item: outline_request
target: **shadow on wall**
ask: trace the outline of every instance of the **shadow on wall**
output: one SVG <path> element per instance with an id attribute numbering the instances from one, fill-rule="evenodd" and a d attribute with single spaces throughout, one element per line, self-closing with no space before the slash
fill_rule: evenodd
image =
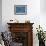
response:
<path id="1" fill-rule="evenodd" d="M 40 0 L 40 10 L 42 13 L 46 13 L 46 0 Z"/>
<path id="2" fill-rule="evenodd" d="M 2 28 L 1 30 L 2 26 L 2 0 L 0 0 L 0 31 L 2 31 Z"/>

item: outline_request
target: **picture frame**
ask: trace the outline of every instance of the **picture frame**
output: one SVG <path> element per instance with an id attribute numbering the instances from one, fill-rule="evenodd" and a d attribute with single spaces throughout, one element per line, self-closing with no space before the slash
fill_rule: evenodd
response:
<path id="1" fill-rule="evenodd" d="M 17 15 L 27 15 L 27 5 L 14 5 L 14 14 Z"/>

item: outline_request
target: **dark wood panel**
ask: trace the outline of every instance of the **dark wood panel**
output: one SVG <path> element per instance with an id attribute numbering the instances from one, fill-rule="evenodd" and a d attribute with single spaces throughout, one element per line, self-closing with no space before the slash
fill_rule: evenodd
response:
<path id="1" fill-rule="evenodd" d="M 21 36 L 22 34 L 21 33 L 25 32 L 26 33 L 27 32 L 27 35 L 29 35 L 25 38 L 25 40 L 24 40 L 25 42 L 24 42 L 24 46 L 33 46 L 33 30 L 32 29 L 34 28 L 32 27 L 33 23 L 7 23 L 9 26 L 8 28 L 9 28 L 9 31 L 11 31 L 13 33 L 12 35 L 13 35 L 13 39 L 15 39 L 16 38 L 16 34 L 18 31 L 19 35 L 17 35 L 19 37 L 19 35 Z M 20 33 L 19 32 L 20 32 Z M 15 33 L 15 34 L 14 34 Z M 20 34 L 21 34 L 21 35 Z M 25 40 L 26 40 L 26 41 Z M 27 41 L 27 42 L 26 42 Z"/>

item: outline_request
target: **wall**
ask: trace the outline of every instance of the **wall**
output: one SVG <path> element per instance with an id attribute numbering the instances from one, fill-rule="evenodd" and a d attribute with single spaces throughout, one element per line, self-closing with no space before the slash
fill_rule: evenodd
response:
<path id="1" fill-rule="evenodd" d="M 11 19 L 15 19 L 19 20 L 20 22 L 24 22 L 24 21 L 29 19 L 31 22 L 37 22 L 39 23 L 39 18 L 40 10 L 40 0 L 36 1 L 38 0 L 33 1 L 35 0 L 20 0 L 20 3 L 19 0 L 3 0 L 2 3 L 2 20 L 3 26 L 5 26 L 7 22 Z M 14 15 L 14 5 L 16 5 L 17 4 L 26 4 L 27 6 L 27 15 Z M 18 19 L 18 18 L 19 18 L 20 19 Z M 6 29 L 6 28 L 5 27 L 5 29 Z M 38 21 L 37 21 L 37 20 L 38 20 Z"/>
<path id="2" fill-rule="evenodd" d="M 46 11 L 46 0 L 40 0 L 40 5 L 41 13 L 44 13 L 45 15 Z"/>
<path id="3" fill-rule="evenodd" d="M 2 0 L 0 0 L 0 31 L 2 31 Z"/>
<path id="4" fill-rule="evenodd" d="M 46 0 L 40 0 L 40 23 L 43 28 L 44 31 L 46 31 L 46 20 L 45 22 L 46 18 Z"/>

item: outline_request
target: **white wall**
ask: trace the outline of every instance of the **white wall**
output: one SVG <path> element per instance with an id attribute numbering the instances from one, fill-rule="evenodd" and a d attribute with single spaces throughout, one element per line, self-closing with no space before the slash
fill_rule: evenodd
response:
<path id="1" fill-rule="evenodd" d="M 43 28 L 44 31 L 46 31 L 46 20 L 45 22 L 46 18 L 46 0 L 40 0 L 40 23 Z"/>
<path id="2" fill-rule="evenodd" d="M 40 5 L 41 13 L 44 13 L 45 15 L 46 11 L 46 0 L 40 0 Z"/>
<path id="3" fill-rule="evenodd" d="M 36 1 L 32 0 L 19 0 L 21 1 L 17 0 L 2 0 L 2 19 L 3 27 L 4 25 L 5 26 L 7 22 L 11 19 L 16 19 L 20 21 L 20 22 L 24 22 L 24 21 L 29 19 L 31 22 L 36 22 L 37 23 L 38 22 L 39 24 L 39 20 L 40 10 L 40 0 L 34 0 Z M 16 5 L 17 4 L 23 4 L 27 5 L 27 15 L 14 15 L 14 5 Z M 38 21 L 37 22 L 37 20 L 38 20 Z M 4 28 L 5 28 L 6 27 L 4 27 Z"/>

